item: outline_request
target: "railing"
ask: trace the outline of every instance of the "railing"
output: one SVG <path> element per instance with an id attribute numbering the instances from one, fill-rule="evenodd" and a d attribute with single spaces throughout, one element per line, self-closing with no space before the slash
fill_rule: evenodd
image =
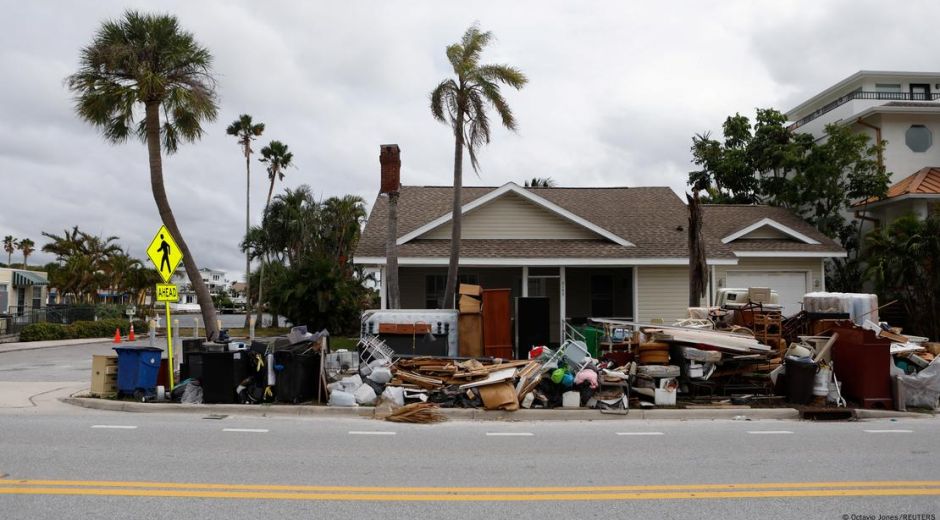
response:
<path id="1" fill-rule="evenodd" d="M 30 306 L 10 306 L 5 314 L 0 314 L 0 335 L 13 334 L 18 334 L 27 326 L 34 323 L 45 322 L 47 318 L 45 308 L 33 308 Z"/>
<path id="2" fill-rule="evenodd" d="M 940 93 L 921 93 L 889 92 L 855 91 L 839 98 L 816 110 L 810 114 L 790 125 L 789 129 L 793 130 L 827 113 L 852 100 L 859 99 L 881 100 L 894 101 L 935 101 L 940 99 Z"/>

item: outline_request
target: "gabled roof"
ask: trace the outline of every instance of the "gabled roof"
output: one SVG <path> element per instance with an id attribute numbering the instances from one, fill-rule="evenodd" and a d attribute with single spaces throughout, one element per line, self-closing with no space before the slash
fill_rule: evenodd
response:
<path id="1" fill-rule="evenodd" d="M 464 239 L 461 243 L 461 260 L 476 261 L 481 265 L 497 259 L 520 259 L 534 265 L 541 259 L 581 259 L 598 263 L 624 261 L 635 263 L 678 263 L 687 258 L 687 206 L 671 189 L 664 187 L 548 188 L 524 188 L 514 184 L 501 187 L 463 187 L 463 209 L 480 207 L 488 201 L 510 192 L 522 196 L 559 215 L 570 215 L 568 221 L 589 223 L 591 228 L 601 230 L 596 240 L 584 239 Z M 707 257 L 710 263 L 735 263 L 740 253 L 755 256 L 767 251 L 779 256 L 842 256 L 844 250 L 787 209 L 764 206 L 704 206 L 703 211 Z M 399 197 L 399 259 L 442 259 L 449 255 L 449 240 L 423 237 L 428 231 L 449 221 L 453 192 L 452 187 L 402 186 Z M 377 196 L 354 256 L 358 263 L 384 262 L 387 221 L 387 197 Z M 746 235 L 724 244 L 722 239 L 765 220 L 772 220 L 779 229 L 784 229 L 792 239 L 748 239 Z"/>
<path id="2" fill-rule="evenodd" d="M 890 187 L 884 198 L 873 198 L 854 204 L 855 207 L 866 205 L 871 206 L 875 204 L 879 204 L 903 197 L 923 197 L 940 196 L 940 167 L 926 167 L 903 179 Z"/>
<path id="3" fill-rule="evenodd" d="M 512 182 L 510 182 L 463 205 L 461 212 L 465 215 L 475 209 L 499 197 L 504 196 L 509 193 L 514 193 L 535 204 L 567 220 L 583 227 L 610 241 L 622 246 L 633 247 L 634 245 L 622 237 L 552 202 L 532 191 L 523 188 Z M 402 245 L 452 221 L 454 212 L 450 211 L 445 214 L 402 236 L 397 241 L 398 245 Z"/>

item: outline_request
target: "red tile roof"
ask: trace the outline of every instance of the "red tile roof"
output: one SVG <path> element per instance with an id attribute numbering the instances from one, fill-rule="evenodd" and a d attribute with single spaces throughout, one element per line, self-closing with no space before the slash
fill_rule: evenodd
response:
<path id="1" fill-rule="evenodd" d="M 872 198 L 855 204 L 854 206 L 859 206 L 911 194 L 922 194 L 933 195 L 940 194 L 940 167 L 926 167 L 903 179 L 889 188 L 887 195 L 883 198 Z"/>

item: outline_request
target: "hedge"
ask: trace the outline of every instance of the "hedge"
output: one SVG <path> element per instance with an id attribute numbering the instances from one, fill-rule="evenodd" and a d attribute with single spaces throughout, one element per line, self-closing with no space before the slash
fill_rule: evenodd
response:
<path id="1" fill-rule="evenodd" d="M 122 335 L 127 335 L 129 330 L 129 324 L 127 320 L 117 319 L 106 319 L 95 321 L 77 321 L 68 325 L 49 323 L 39 323 L 31 324 L 24 328 L 19 337 L 20 342 L 89 338 L 102 338 L 113 337 L 115 329 L 120 329 Z M 141 320 L 134 320 L 135 334 L 146 334 L 149 329 L 147 323 Z"/>

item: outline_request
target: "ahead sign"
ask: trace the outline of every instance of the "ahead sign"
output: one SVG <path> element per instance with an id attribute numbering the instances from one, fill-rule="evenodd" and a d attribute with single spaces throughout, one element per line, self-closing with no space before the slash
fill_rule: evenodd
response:
<path id="1" fill-rule="evenodd" d="M 156 298 L 158 302 L 171 302 L 173 303 L 178 302 L 179 298 L 177 286 L 172 284 L 156 284 Z"/>

